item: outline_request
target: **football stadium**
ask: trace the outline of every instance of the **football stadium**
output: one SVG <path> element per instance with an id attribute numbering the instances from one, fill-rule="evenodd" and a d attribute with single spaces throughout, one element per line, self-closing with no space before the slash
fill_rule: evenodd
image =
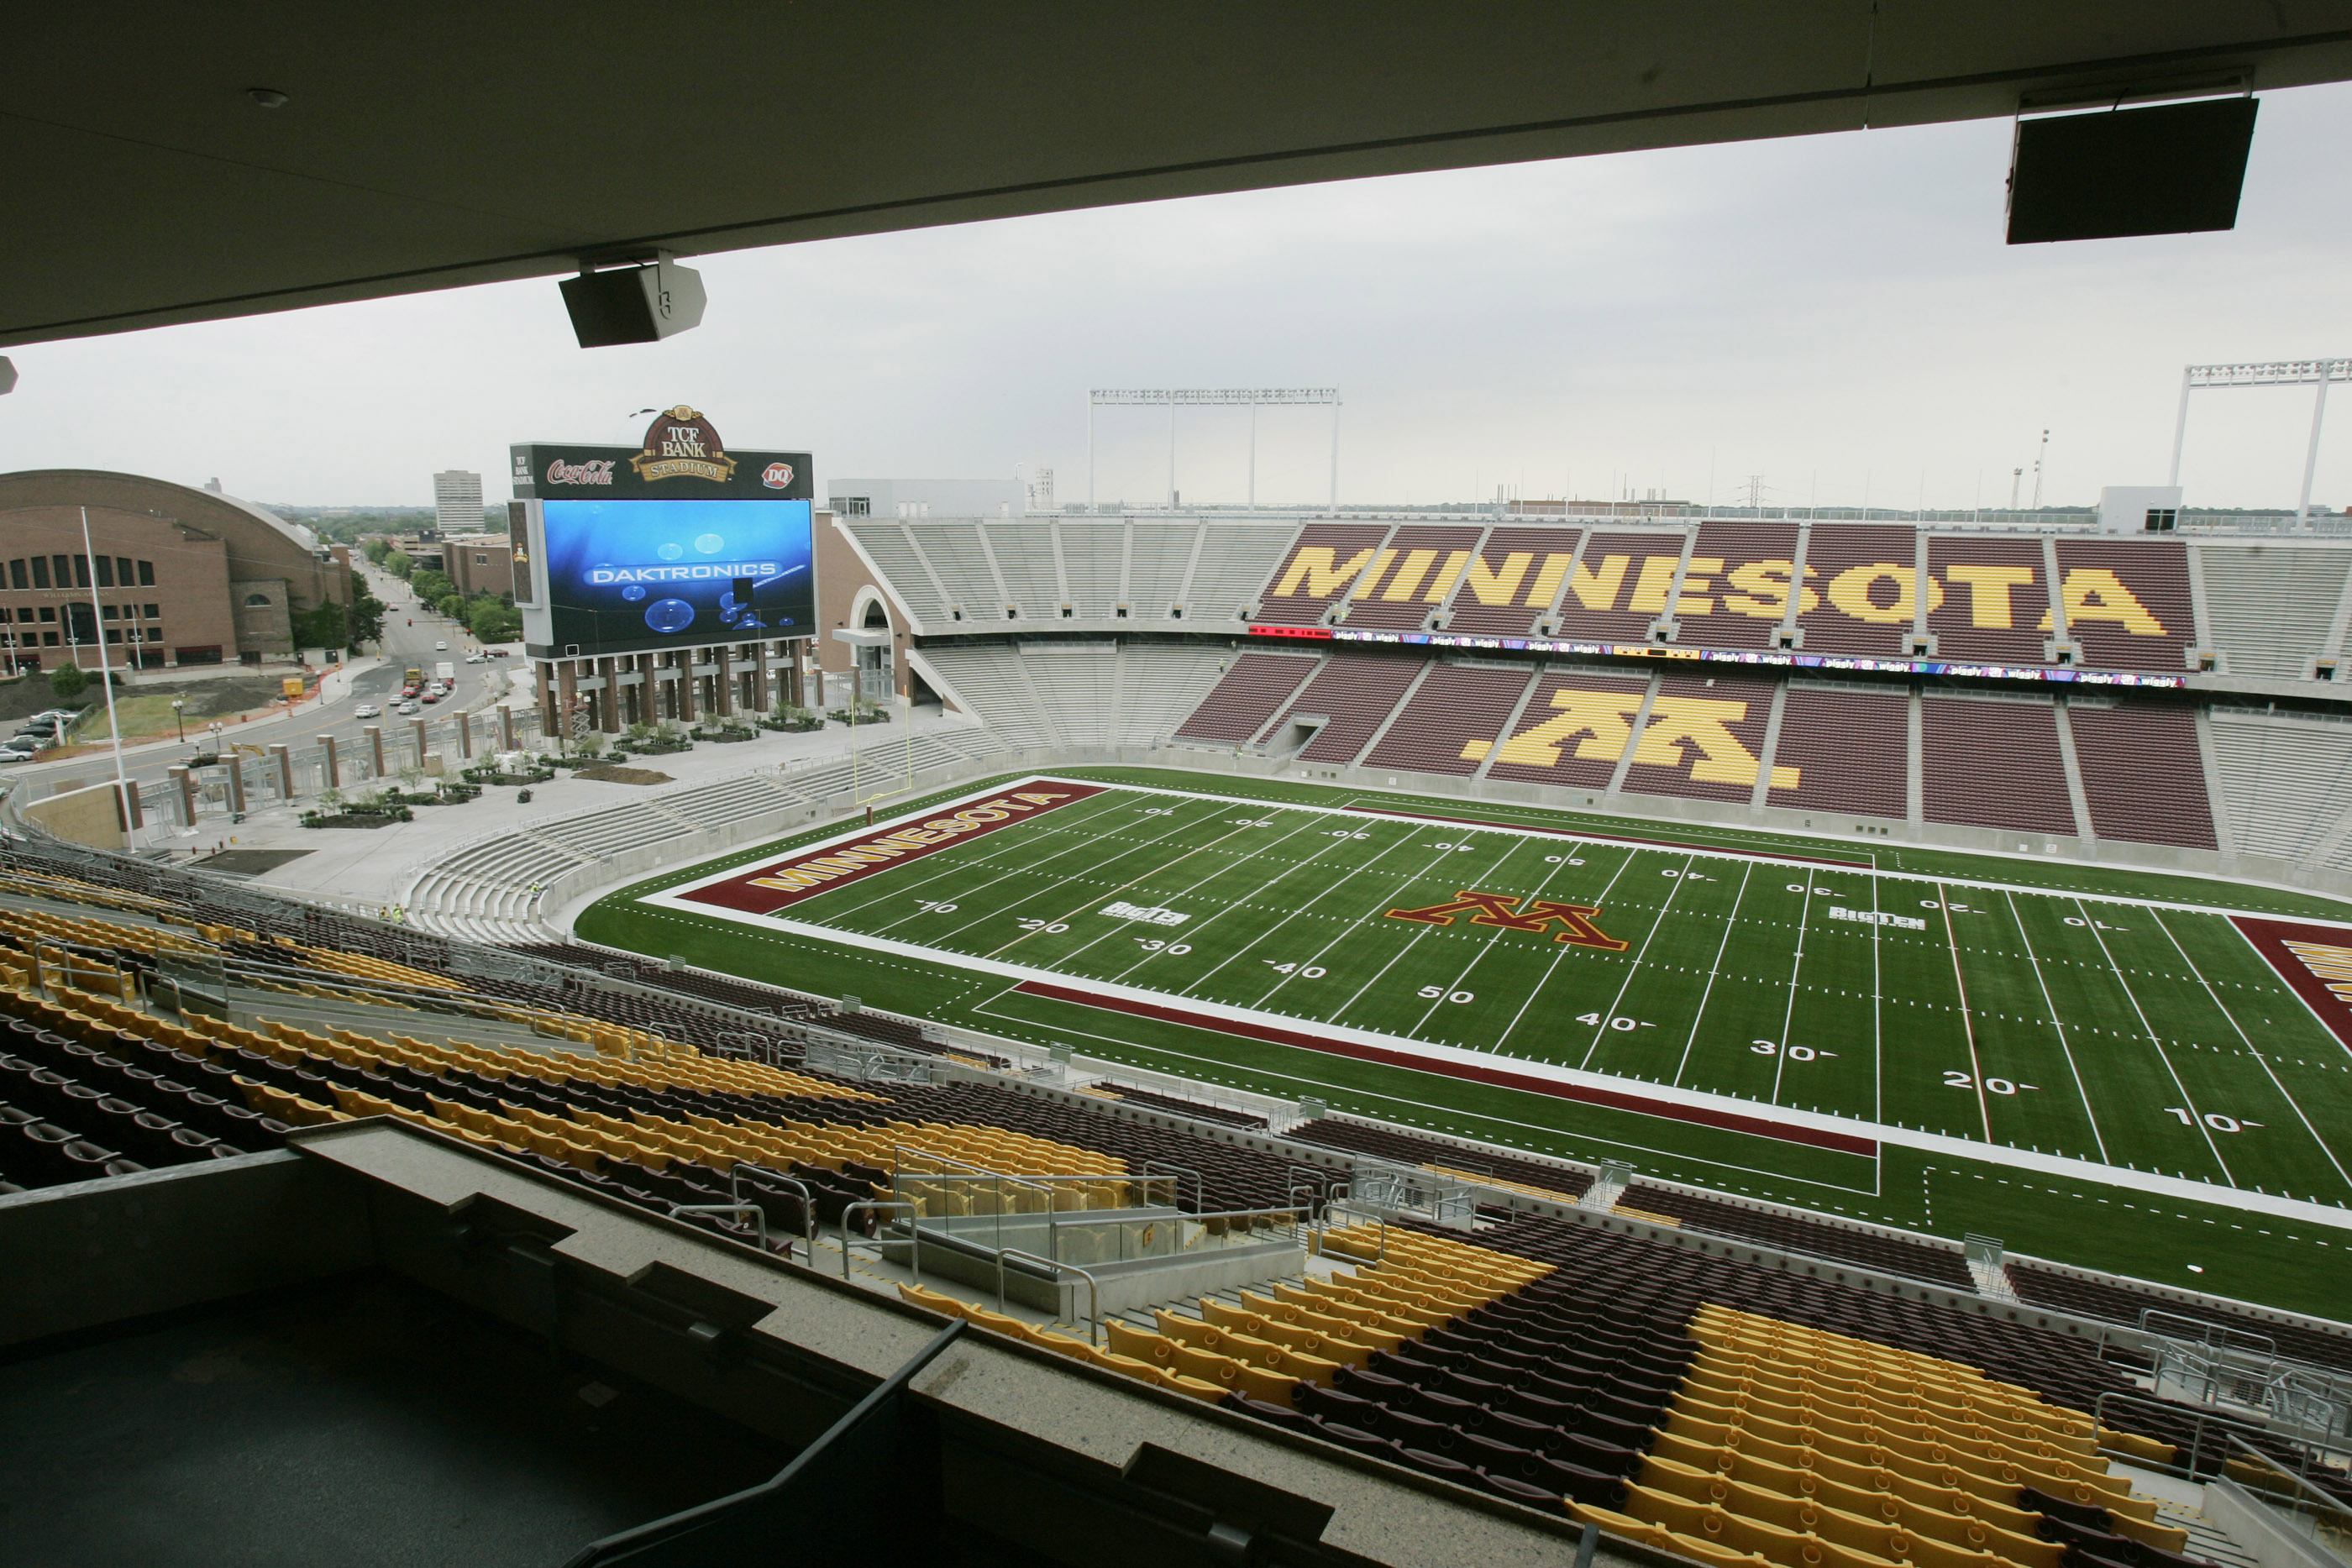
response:
<path id="1" fill-rule="evenodd" d="M 33 736 L 0 788 L 0 1563 L 1536 1563 L 1762 1568 L 2342 1568 L 2352 1562 L 2352 521 L 2310 505 L 2327 390 L 2352 359 L 2186 366 L 2173 478 L 2195 389 L 2315 388 L 2303 498 L 2291 514 L 2193 507 L 2183 486 L 2105 486 L 2095 506 L 1911 508 L 1637 498 L 1343 503 L 1336 388 L 1097 390 L 1087 408 L 1165 411 L 1165 504 L 1103 500 L 1089 495 L 843 478 L 765 413 L 675 402 L 633 413 L 625 444 L 513 437 L 504 550 L 519 634 L 493 636 L 411 575 L 478 547 L 465 480 L 464 535 L 281 532 L 390 613 L 323 666 L 247 659 L 284 696 L 209 727 L 112 674 L 94 544 L 5 587 L 0 621 L 60 623 L 102 693 L 53 711 L 37 666 L 0 685 Z M 289 189 L 223 215 L 319 236 L 272 259 L 94 261 L 68 305 L 11 286 L 10 346 L 554 272 L 582 348 L 651 342 L 701 320 L 702 285 L 677 255 L 1262 185 L 1843 128 L 1793 11 L 1752 37 L 1645 40 L 1726 77 L 1629 142 L 1636 109 L 1403 133 L 1356 101 L 1376 62 L 1349 54 L 1311 106 L 1331 122 L 1264 169 L 1181 114 L 1082 181 L 972 93 L 910 131 L 967 185 L 924 205 L 835 129 L 814 140 L 795 215 L 586 201 L 605 244 L 447 233 L 395 246 Z M 1886 18 L 1886 87 L 1920 120 L 2019 116 L 2011 241 L 2223 230 L 2179 204 L 2252 135 L 2252 84 L 2352 79 L 2352 35 L 2165 22 L 2098 6 L 2104 33 L 1979 16 L 2006 63 Z M 1250 503 L 1183 505 L 1174 485 L 1178 408 L 1248 410 Z M 1326 502 L 1257 505 L 1257 411 L 1305 407 L 1332 419 Z M 605 117 L 449 134 L 532 175 L 565 169 Z M 58 531 L 137 477 L 57 465 L 17 476 Z M 1159 47 L 1111 26 L 1073 48 L 1108 70 Z M 723 163 L 800 120 L 706 125 Z M 1499 68 L 1528 39 L 1481 22 L 1451 43 Z M 815 26 L 838 51 L 884 41 L 836 17 Z M 59 247 L 97 220 L 37 212 Z M 1467 65 L 1432 42 L 1423 86 Z M 1299 134 L 1253 109 L 1245 138 Z M 1555 18 L 1562 48 L 1606 30 Z"/>

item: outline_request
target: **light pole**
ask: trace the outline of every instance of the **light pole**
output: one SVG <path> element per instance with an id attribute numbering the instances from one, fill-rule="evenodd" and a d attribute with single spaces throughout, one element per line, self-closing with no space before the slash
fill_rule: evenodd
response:
<path id="1" fill-rule="evenodd" d="M 184 699 L 173 699 L 171 705 L 174 716 L 179 741 L 184 744 Z"/>

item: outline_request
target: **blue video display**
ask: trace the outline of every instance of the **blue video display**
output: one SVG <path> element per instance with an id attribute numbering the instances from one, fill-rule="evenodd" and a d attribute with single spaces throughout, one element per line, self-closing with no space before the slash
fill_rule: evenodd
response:
<path id="1" fill-rule="evenodd" d="M 545 567 L 552 643 L 588 655 L 637 652 L 654 648 L 812 635 L 815 624 L 812 500 L 562 499 L 543 502 Z"/>

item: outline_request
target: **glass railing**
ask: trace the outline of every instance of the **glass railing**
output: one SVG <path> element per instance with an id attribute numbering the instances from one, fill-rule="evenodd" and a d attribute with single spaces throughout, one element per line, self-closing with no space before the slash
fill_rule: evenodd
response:
<path id="1" fill-rule="evenodd" d="M 2235 1436 L 2230 1435 L 2221 1476 L 2269 1505 L 2277 1522 L 2343 1562 L 2352 1564 L 2352 1508 Z"/>

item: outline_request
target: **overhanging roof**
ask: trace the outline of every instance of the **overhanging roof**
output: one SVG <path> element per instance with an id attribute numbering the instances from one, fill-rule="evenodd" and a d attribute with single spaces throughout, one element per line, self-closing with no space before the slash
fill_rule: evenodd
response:
<path id="1" fill-rule="evenodd" d="M 1221 191 L 1673 145 L 2012 114 L 2024 96 L 2242 80 L 2265 89 L 2352 78 L 2352 0 L 1697 0 L 1423 3 L 896 5 L 725 0 L 687 6 L 430 0 L 404 6 L 100 4 L 17 7 L 0 51 L 0 346 L 573 270 L 580 258 L 710 251 Z M 252 87 L 289 94 L 284 108 L 257 108 Z"/>

